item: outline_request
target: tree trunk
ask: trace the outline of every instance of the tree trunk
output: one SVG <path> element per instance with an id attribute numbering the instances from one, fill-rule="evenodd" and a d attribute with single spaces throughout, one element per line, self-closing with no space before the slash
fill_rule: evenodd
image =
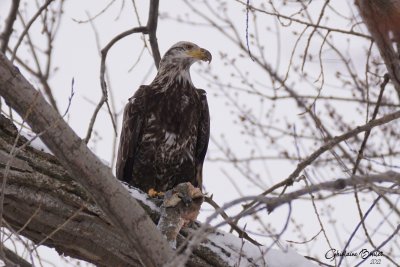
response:
<path id="1" fill-rule="evenodd" d="M 125 239 L 93 200 L 84 188 L 76 182 L 71 177 L 54 156 L 37 150 L 29 146 L 25 146 L 11 162 L 6 184 L 3 217 L 13 232 L 17 232 L 35 242 L 54 248 L 60 253 L 90 262 L 99 266 L 141 266 L 140 261 Z M 200 246 L 194 253 L 189 261 L 188 266 L 229 266 L 221 255 L 215 251 L 223 251 L 222 244 L 206 241 L 207 246 Z M 17 134 L 17 129 L 8 119 L 0 114 L 0 183 L 4 180 L 5 167 L 9 159 L 9 155 Z M 160 215 L 158 206 L 162 204 L 154 200 L 148 199 L 147 195 L 133 188 L 129 188 L 131 195 L 134 196 L 154 222 L 158 221 Z M 28 141 L 20 135 L 17 147 L 19 147 Z M 178 245 L 184 240 L 184 236 L 179 234 Z M 234 254 L 233 250 L 228 252 Z"/>

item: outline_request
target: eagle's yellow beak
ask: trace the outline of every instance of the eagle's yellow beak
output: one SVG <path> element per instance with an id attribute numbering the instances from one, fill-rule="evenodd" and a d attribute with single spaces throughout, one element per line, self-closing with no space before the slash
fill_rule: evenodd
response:
<path id="1" fill-rule="evenodd" d="M 192 57 L 200 60 L 207 61 L 210 63 L 212 59 L 212 56 L 210 52 L 205 49 L 201 48 L 194 48 L 196 49 L 189 50 L 187 53 L 188 55 Z"/>

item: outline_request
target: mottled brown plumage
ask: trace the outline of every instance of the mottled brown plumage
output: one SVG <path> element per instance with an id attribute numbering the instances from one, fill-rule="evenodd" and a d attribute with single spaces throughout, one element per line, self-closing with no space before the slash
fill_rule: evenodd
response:
<path id="1" fill-rule="evenodd" d="M 127 182 L 147 193 L 151 188 L 157 191 L 165 191 L 171 189 L 180 183 L 190 182 L 197 187 L 202 188 L 202 168 L 209 140 L 209 113 L 205 90 L 196 89 L 192 83 L 189 70 L 191 65 L 198 60 L 204 60 L 211 61 L 211 55 L 208 51 L 188 42 L 179 42 L 170 48 L 161 60 L 159 70 L 153 82 L 149 85 L 142 85 L 131 98 L 125 108 L 116 168 L 117 178 Z"/>

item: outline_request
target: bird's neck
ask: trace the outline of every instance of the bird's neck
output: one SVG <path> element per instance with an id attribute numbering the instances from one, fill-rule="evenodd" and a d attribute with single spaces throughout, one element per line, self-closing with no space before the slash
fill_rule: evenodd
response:
<path id="1" fill-rule="evenodd" d="M 161 65 L 155 78 L 152 84 L 164 90 L 168 90 L 173 85 L 179 85 L 179 87 L 184 88 L 188 86 L 193 87 L 193 85 L 190 74 L 190 66 L 184 66 L 172 64 L 166 65 Z"/>

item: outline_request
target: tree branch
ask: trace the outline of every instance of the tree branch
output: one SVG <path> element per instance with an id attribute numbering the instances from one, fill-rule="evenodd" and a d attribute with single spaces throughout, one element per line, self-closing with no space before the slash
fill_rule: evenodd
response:
<path id="1" fill-rule="evenodd" d="M 386 115 L 378 119 L 372 120 L 365 124 L 357 127 L 339 136 L 337 136 L 328 141 L 318 149 L 311 154 L 303 160 L 299 162 L 296 168 L 287 178 L 267 189 L 267 190 L 260 194 L 260 196 L 264 196 L 272 192 L 278 188 L 285 186 L 292 185 L 296 178 L 300 175 L 302 171 L 324 153 L 342 142 L 356 136 L 362 132 L 369 131 L 373 128 L 377 126 L 383 125 L 392 121 L 400 118 L 400 111 L 397 111 Z M 258 202 L 256 201 L 252 201 L 244 206 L 244 212 Z"/>
<path id="2" fill-rule="evenodd" d="M 396 184 L 400 184 L 400 173 L 390 171 L 388 172 L 379 174 L 371 175 L 362 175 L 360 176 L 354 175 L 350 178 L 344 179 L 338 179 L 333 181 L 325 182 L 319 184 L 311 185 L 305 188 L 289 193 L 284 194 L 278 197 L 267 197 L 262 201 L 267 204 L 267 207 L 270 212 L 283 204 L 288 203 L 304 195 L 321 191 L 323 190 L 336 191 L 342 190 L 348 187 L 359 186 L 368 186 L 375 183 L 381 183 L 386 182 Z"/>
<path id="3" fill-rule="evenodd" d="M 155 64 L 157 68 L 158 69 L 161 58 L 159 50 L 158 43 L 156 35 L 157 26 L 158 22 L 158 16 L 159 0 L 151 0 L 150 3 L 149 13 L 148 17 L 147 26 L 150 44 Z"/>
<path id="4" fill-rule="evenodd" d="M 5 192 L 4 219 L 12 228 L 12 232 L 23 235 L 37 244 L 42 243 L 49 247 L 55 248 L 59 253 L 90 262 L 98 266 L 141 266 L 140 260 L 135 252 L 135 248 L 125 241 L 125 235 L 108 219 L 106 215 L 92 199 L 89 193 L 71 177 L 54 156 L 44 153 L 26 145 L 11 162 L 11 170 L 8 175 Z M 227 252 L 232 257 L 247 257 L 239 250 L 235 251 L 214 240 L 208 239 L 205 243 L 196 249 L 188 262 L 188 266 L 199 267 L 225 267 L 230 266 L 224 257 Z M 3 180 L 5 166 L 9 160 L 9 154 L 17 133 L 15 126 L 4 116 L 0 115 L 0 184 Z M 158 221 L 160 216 L 159 201 L 148 198 L 147 194 L 141 192 L 136 189 L 129 188 L 130 193 L 141 205 L 154 222 Z M 177 238 L 179 247 L 193 229 L 183 230 Z M 18 147 L 28 142 L 22 135 Z M 225 233 L 217 232 L 221 236 Z M 71 218 L 66 224 L 67 218 Z M 238 238 L 238 243 L 242 241 Z"/>

